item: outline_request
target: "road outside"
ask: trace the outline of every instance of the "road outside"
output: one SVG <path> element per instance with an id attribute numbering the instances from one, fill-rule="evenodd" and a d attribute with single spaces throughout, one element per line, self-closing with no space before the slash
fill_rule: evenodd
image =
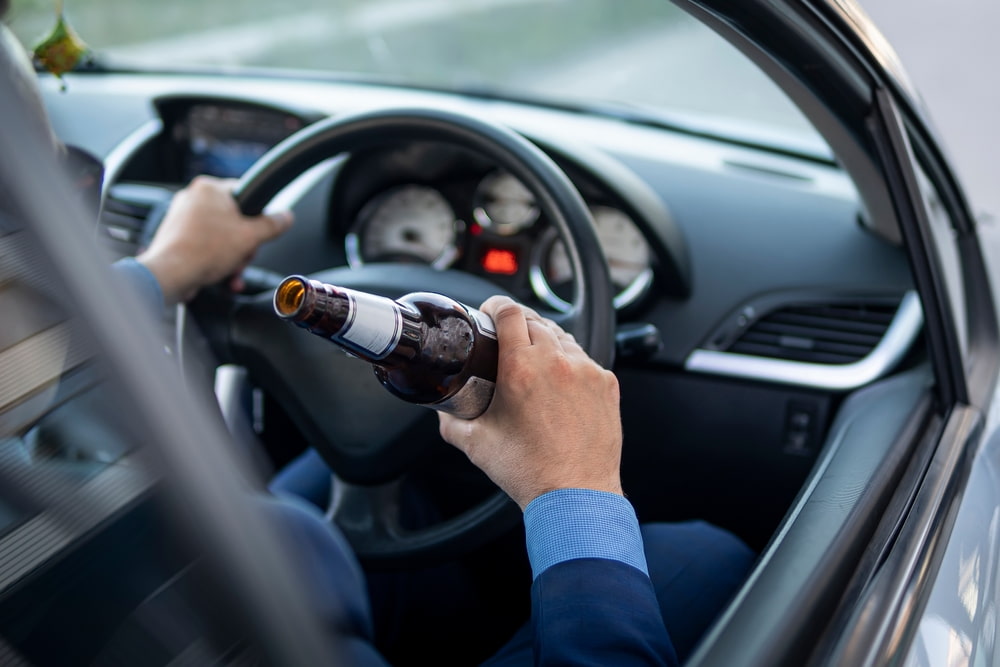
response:
<path id="1" fill-rule="evenodd" d="M 661 108 L 714 119 L 731 117 L 735 120 L 809 133 L 808 123 L 774 86 L 736 50 L 665 0 L 630 0 L 626 3 L 600 0 L 299 0 L 293 13 L 276 0 L 243 0 L 229 17 L 219 9 L 228 3 L 178 0 L 172 3 L 134 2 L 115 7 L 110 0 L 65 0 L 67 16 L 104 64 L 111 66 L 257 65 L 343 71 L 432 86 L 508 91 L 551 99 L 622 103 L 635 108 Z M 46 0 L 14 0 L 12 15 L 14 31 L 29 44 L 52 22 L 52 5 Z"/>
<path id="2" fill-rule="evenodd" d="M 861 4 L 893 45 L 918 89 L 968 191 L 973 207 L 979 213 L 1000 219 L 1000 174 L 996 165 L 1000 151 L 1000 76 L 997 72 L 1000 62 L 1000 2 L 993 0 L 861 0 Z"/>
<path id="3" fill-rule="evenodd" d="M 506 89 L 545 97 L 622 102 L 780 127 L 784 130 L 809 130 L 806 121 L 775 87 L 734 49 L 663 0 L 308 0 L 296 0 L 294 4 L 273 0 L 146 0 L 64 0 L 71 22 L 107 61 L 153 66 L 197 64 L 301 67 L 353 72 L 434 86 Z M 1000 25 L 1000 3 L 995 0 L 860 0 L 894 45 L 920 91 L 969 191 L 975 211 L 1000 215 L 1000 188 L 996 188 L 993 161 L 1000 152 L 1000 133 L 993 118 L 1000 107 L 1000 86 L 992 69 L 1000 62 L 1000 45 L 994 37 Z M 51 25 L 54 0 L 14 0 L 11 15 L 15 32 L 29 43 Z"/>

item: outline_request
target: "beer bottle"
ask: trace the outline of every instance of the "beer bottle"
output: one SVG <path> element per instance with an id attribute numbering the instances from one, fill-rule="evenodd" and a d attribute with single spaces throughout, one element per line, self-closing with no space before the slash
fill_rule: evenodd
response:
<path id="1" fill-rule="evenodd" d="M 274 309 L 279 316 L 337 344 L 354 355 L 373 364 L 375 375 L 388 390 L 403 400 L 471 419 L 485 411 L 492 399 L 496 380 L 498 350 L 495 329 L 489 316 L 443 295 L 426 292 L 410 293 L 396 300 L 351 289 L 327 284 L 300 276 L 290 276 L 280 283 L 274 292 Z"/>

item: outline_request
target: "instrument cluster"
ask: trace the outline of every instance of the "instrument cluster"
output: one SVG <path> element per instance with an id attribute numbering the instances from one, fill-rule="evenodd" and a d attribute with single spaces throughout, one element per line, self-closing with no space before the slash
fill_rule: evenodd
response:
<path id="1" fill-rule="evenodd" d="M 381 261 L 425 263 L 439 269 L 453 268 L 487 277 L 520 298 L 536 300 L 559 312 L 569 311 L 574 276 L 564 244 L 555 227 L 546 219 L 530 190 L 514 176 L 501 169 L 491 169 L 470 186 L 471 193 L 456 194 L 433 184 L 414 182 L 397 183 L 372 195 L 360 206 L 345 237 L 346 256 L 351 267 Z M 644 235 L 630 215 L 609 201 L 591 200 L 585 195 L 598 237 L 605 254 L 616 293 L 615 306 L 621 309 L 637 302 L 648 292 L 653 280 L 653 254 Z"/>

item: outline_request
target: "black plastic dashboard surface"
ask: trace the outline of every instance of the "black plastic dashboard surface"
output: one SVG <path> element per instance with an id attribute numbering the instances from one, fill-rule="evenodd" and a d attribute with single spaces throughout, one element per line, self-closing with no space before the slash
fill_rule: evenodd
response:
<path id="1" fill-rule="evenodd" d="M 201 174 L 223 178 L 239 178 L 255 161 L 281 141 L 310 123 L 315 117 L 272 106 L 229 99 L 215 99 L 207 97 L 167 96 L 156 100 L 157 111 L 163 122 L 163 136 L 166 141 L 163 153 L 164 166 L 169 178 L 185 183 Z"/>
<path id="2" fill-rule="evenodd" d="M 151 121 L 151 101 L 174 98 L 185 101 L 175 108 L 189 109 L 193 103 L 228 102 L 262 107 L 304 119 L 379 107 L 440 106 L 478 115 L 509 126 L 542 143 L 576 145 L 611 157 L 649 187 L 682 231 L 690 261 L 690 296 L 672 296 L 658 274 L 648 299 L 620 319 L 654 324 L 663 334 L 664 346 L 654 361 L 678 368 L 732 312 L 764 295 L 808 289 L 820 298 L 825 294 L 902 294 L 913 287 L 908 266 L 900 249 L 865 231 L 858 223 L 859 201 L 849 178 L 837 167 L 743 146 L 603 118 L 520 104 L 462 99 L 442 93 L 345 83 L 189 75 L 151 79 L 130 75 L 104 76 L 92 90 L 86 77 L 76 77 L 65 96 L 43 82 L 46 101 L 61 136 L 85 148 L 111 150 L 109 127 L 82 136 L 78 114 L 128 113 L 132 121 L 118 125 L 116 132 Z M 344 220 L 330 220 L 330 193 L 340 185 L 336 166 L 299 199 L 296 226 L 278 242 L 260 250 L 256 262 L 278 272 L 311 271 L 346 264 Z M 665 232 L 652 224 L 643 230 L 653 242 Z M 434 183 L 439 188 L 453 187 L 457 182 L 445 178 Z M 172 184 L 181 183 L 179 161 Z"/>

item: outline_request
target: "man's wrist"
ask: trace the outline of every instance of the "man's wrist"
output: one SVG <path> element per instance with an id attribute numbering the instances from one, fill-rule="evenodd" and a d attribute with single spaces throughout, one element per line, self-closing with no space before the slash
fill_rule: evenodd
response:
<path id="1" fill-rule="evenodd" d="M 604 484 L 598 484 L 589 479 L 584 482 L 576 483 L 568 481 L 563 481 L 557 485 L 537 488 L 533 490 L 526 495 L 527 500 L 515 498 L 523 512 L 536 498 L 555 491 L 566 490 L 588 490 L 607 493 L 624 496 L 620 481 L 617 479 Z"/>
<path id="2" fill-rule="evenodd" d="M 159 309 L 164 306 L 165 300 L 161 285 L 155 274 L 144 264 L 134 257 L 126 257 L 115 262 L 112 268 L 120 275 L 125 277 L 128 281 L 138 292 L 144 302 L 149 304 L 151 308 Z"/>
<path id="3" fill-rule="evenodd" d="M 176 294 L 177 289 L 170 279 L 171 271 L 169 266 L 170 260 L 161 258 L 161 256 L 147 251 L 137 256 L 136 261 L 147 269 L 157 282 L 159 286 L 166 305 L 170 305 L 177 302 Z"/>

